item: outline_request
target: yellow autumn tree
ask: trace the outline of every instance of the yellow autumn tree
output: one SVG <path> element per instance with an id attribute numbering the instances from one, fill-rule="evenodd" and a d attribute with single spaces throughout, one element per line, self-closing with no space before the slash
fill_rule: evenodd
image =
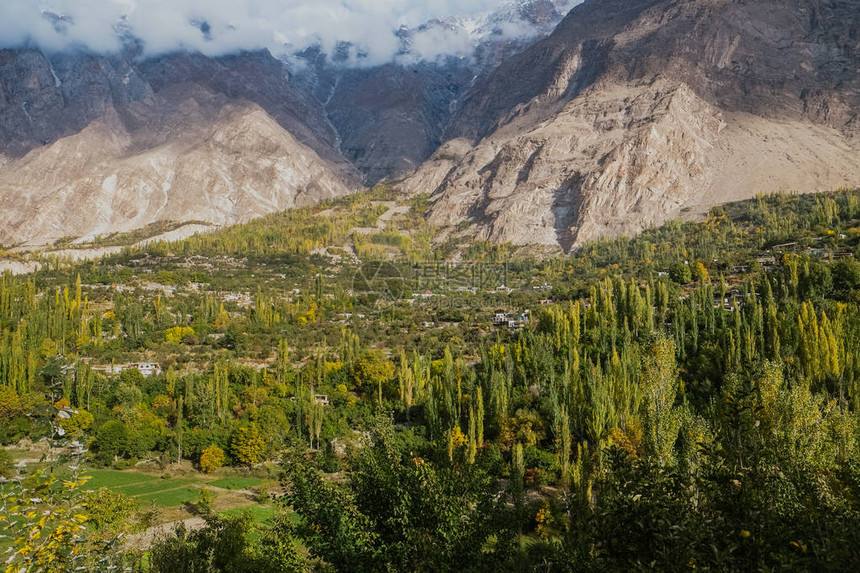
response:
<path id="1" fill-rule="evenodd" d="M 256 424 L 252 423 L 247 425 L 239 427 L 234 433 L 231 442 L 231 448 L 233 456 L 240 462 L 247 465 L 254 465 L 261 462 L 265 459 L 266 449 L 266 442 L 260 434 L 259 430 Z"/>
<path id="2" fill-rule="evenodd" d="M 707 269 L 701 262 L 698 262 L 693 266 L 692 273 L 694 279 L 702 284 L 706 284 L 710 282 L 709 279 L 709 273 Z"/>
<path id="3" fill-rule="evenodd" d="M 200 466 L 202 471 L 208 474 L 212 473 L 223 466 L 225 461 L 225 454 L 223 449 L 213 444 L 203 450 L 200 459 Z"/>
<path id="4" fill-rule="evenodd" d="M 165 338 L 166 342 L 175 344 L 179 343 L 187 336 L 193 336 L 196 332 L 190 327 L 177 326 L 167 329 L 165 332 Z"/>
<path id="5" fill-rule="evenodd" d="M 77 469 L 71 475 L 61 479 L 53 472 L 54 468 L 43 468 L 27 479 L 9 479 L 0 493 L 0 528 L 12 542 L 5 561 L 5 572 L 37 571 L 48 573 L 58 573 L 70 571 L 121 570 L 120 564 L 126 558 L 126 553 L 107 550 L 116 547 L 117 538 L 109 533 L 95 533 L 87 526 L 91 520 L 91 509 L 86 497 L 85 486 L 90 477 L 81 475 Z"/>

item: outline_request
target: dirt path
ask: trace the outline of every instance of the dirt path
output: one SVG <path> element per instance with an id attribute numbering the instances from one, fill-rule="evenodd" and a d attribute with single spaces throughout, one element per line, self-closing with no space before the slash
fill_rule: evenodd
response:
<path id="1" fill-rule="evenodd" d="M 196 516 L 167 522 L 152 527 L 140 533 L 128 536 L 125 542 L 127 546 L 139 549 L 146 549 L 159 539 L 174 536 L 176 527 L 183 524 L 187 532 L 195 531 L 204 527 L 206 523 L 202 517 Z M 257 493 L 250 489 L 230 490 L 208 485 L 204 483 L 203 486 L 224 494 L 239 496 L 248 499 L 253 499 Z M 183 488 L 182 487 L 160 490 L 159 493 Z M 246 505 L 238 505 L 235 507 L 251 507 Z M 140 494 L 131 497 L 138 498 L 144 494 Z"/>
<path id="2" fill-rule="evenodd" d="M 388 211 L 379 217 L 377 226 L 381 228 L 380 223 L 386 223 L 392 219 L 396 215 L 409 213 L 411 209 L 410 205 L 396 206 L 390 206 Z"/>
<path id="3" fill-rule="evenodd" d="M 396 202 L 391 201 L 377 203 L 388 207 L 387 211 L 378 217 L 375 227 L 358 227 L 353 229 L 354 232 L 363 235 L 369 235 L 386 230 L 388 223 L 397 215 L 408 213 L 412 208 L 408 205 L 404 205 L 398 206 Z M 356 260 L 360 262 L 357 255 L 351 235 L 342 248 L 353 255 Z"/>
<path id="4" fill-rule="evenodd" d="M 129 497 L 136 498 L 140 498 L 144 496 L 156 495 L 168 492 L 180 490 L 189 487 L 195 487 L 198 485 L 194 483 L 184 483 L 184 484 L 169 488 L 159 489 L 156 491 L 151 491 L 132 495 Z M 143 484 L 148 483 L 148 480 L 140 482 L 133 482 L 129 484 L 123 484 L 122 487 Z M 205 484 L 202 485 L 205 487 Z"/>
<path id="5" fill-rule="evenodd" d="M 74 262 L 96 259 L 121 252 L 125 246 L 107 246 L 109 247 L 52 250 L 32 251 L 43 256 L 55 256 L 63 260 Z M 140 247 L 158 241 L 165 241 L 170 242 L 183 240 L 195 234 L 207 232 L 218 228 L 216 226 L 193 223 L 140 241 L 131 246 Z M 11 260 L 0 260 L 0 273 L 8 270 L 15 274 L 23 274 L 36 271 L 41 267 L 40 263 L 33 261 Z"/>
<path id="6" fill-rule="evenodd" d="M 164 523 L 150 528 L 140 533 L 128 536 L 126 539 L 126 546 L 141 549 L 145 549 L 151 546 L 156 540 L 167 537 L 171 537 L 175 535 L 175 530 L 178 525 L 184 524 L 186 531 L 195 531 L 202 528 L 206 525 L 205 520 L 201 517 L 196 516 L 180 520 Z"/>
<path id="7" fill-rule="evenodd" d="M 358 227 L 353 230 L 356 232 L 365 235 L 385 230 L 389 221 L 399 214 L 404 214 L 409 212 L 411 208 L 409 205 L 397 206 L 396 202 L 391 201 L 383 202 L 379 204 L 385 206 L 389 209 L 378 217 L 375 227 Z"/>

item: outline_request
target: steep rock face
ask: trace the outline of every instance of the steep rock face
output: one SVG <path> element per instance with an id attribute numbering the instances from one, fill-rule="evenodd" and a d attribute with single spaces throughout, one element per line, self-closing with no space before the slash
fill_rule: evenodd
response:
<path id="1" fill-rule="evenodd" d="M 860 109 L 860 15 L 853 2 L 808 0 L 747 2 L 723 0 L 592 0 L 575 9 L 551 36 L 503 63 L 468 99 L 447 133 L 460 152 L 446 155 L 447 144 L 419 172 L 403 188 L 434 193 L 430 219 L 450 226 L 465 220 L 474 224 L 471 233 L 495 240 L 571 247 L 577 243 L 605 235 L 632 233 L 688 210 L 700 210 L 717 202 L 776 190 L 817 190 L 860 183 L 857 113 Z M 464 153 L 461 142 L 472 140 L 472 148 Z"/>
<path id="2" fill-rule="evenodd" d="M 474 76 L 471 68 L 452 62 L 447 65 L 425 64 L 404 67 L 391 64 L 370 70 L 345 70 L 338 78 L 335 88 L 325 107 L 340 136 L 340 151 L 364 176 L 365 182 L 372 184 L 386 178 L 412 174 L 439 145 L 453 106 Z"/>
<path id="3" fill-rule="evenodd" d="M 37 50 L 0 50 L 0 155 L 19 157 L 34 148 L 51 143 L 62 137 L 78 132 L 95 119 L 101 117 L 111 108 L 137 101 L 151 94 L 153 90 L 123 54 L 111 57 L 57 54 L 51 60 Z"/>
<path id="4" fill-rule="evenodd" d="M 705 178 L 708 164 L 723 124 L 719 113 L 682 86 L 660 84 L 646 88 L 606 90 L 570 104 L 549 122 L 521 132 L 518 125 L 510 126 L 517 136 L 487 139 L 470 152 L 441 184 L 429 218 L 435 223 L 449 226 L 466 218 L 480 222 L 479 235 L 498 242 L 557 244 L 568 250 L 576 239 L 589 239 L 604 232 L 617 233 L 636 229 L 630 218 L 634 213 L 644 226 L 658 222 L 660 213 L 678 211 L 692 196 L 700 181 Z"/>
<path id="5" fill-rule="evenodd" d="M 314 49 L 307 50 L 301 55 L 307 65 L 297 72 L 295 81 L 322 103 L 339 137 L 339 151 L 362 173 L 365 184 L 371 185 L 385 179 L 398 179 L 412 174 L 439 146 L 450 131 L 452 117 L 457 113 L 473 86 L 478 85 L 502 62 L 551 32 L 576 0 L 515 0 L 476 20 L 464 21 L 457 19 L 432 20 L 414 30 L 400 30 L 401 52 L 396 63 L 366 68 L 345 66 L 337 53 L 329 57 Z M 427 33 L 450 34 L 464 33 L 467 28 L 475 38 L 474 53 L 460 57 L 450 56 L 428 61 L 420 61 L 413 51 L 414 36 Z M 510 28 L 522 28 L 522 37 L 507 33 Z M 349 52 L 349 46 L 343 46 L 343 52 Z"/>
<path id="6" fill-rule="evenodd" d="M 211 58 L 198 54 L 174 54 L 151 60 L 145 60 L 139 64 L 141 76 L 158 92 L 176 84 L 193 83 L 233 100 L 254 102 L 263 109 L 298 140 L 351 176 L 358 176 L 355 171 L 336 150 L 338 135 L 328 119 L 321 103 L 294 83 L 285 64 L 267 52 L 246 52 L 242 54 Z"/>
<path id="7" fill-rule="evenodd" d="M 8 161 L 0 173 L 0 242 L 42 245 L 62 237 L 88 237 L 111 232 L 129 231 L 160 220 L 199 220 L 219 224 L 226 224 L 348 193 L 350 188 L 337 171 L 308 146 L 299 141 L 256 104 L 235 101 L 195 84 L 180 84 L 122 108 L 121 114 L 111 109 L 80 132 L 34 150 L 22 158 Z"/>
<path id="8" fill-rule="evenodd" d="M 804 117 L 826 121 L 837 127 L 856 120 L 860 80 L 860 13 L 854 0 L 764 0 L 760 1 L 710 0 L 590 0 L 572 10 L 551 36 L 508 60 L 495 71 L 482 88 L 475 91 L 458 115 L 451 135 L 486 135 L 517 115 L 543 108 L 549 114 L 554 103 L 570 100 L 599 79 L 611 78 L 619 83 L 649 83 L 659 76 L 687 84 L 701 97 L 723 109 L 771 116 Z"/>
<path id="9" fill-rule="evenodd" d="M 285 65 L 267 53 L 249 53 L 214 59 L 196 55 L 175 55 L 136 63 L 131 52 L 109 57 L 80 54 L 55 54 L 49 58 L 34 50 L 0 51 L 0 175 L 0 242 L 42 244 L 67 236 L 86 236 L 131 230 L 159 220 L 196 220 L 225 224 L 346 193 L 356 188 L 360 175 L 335 149 L 337 137 L 320 104 L 292 84 Z"/>

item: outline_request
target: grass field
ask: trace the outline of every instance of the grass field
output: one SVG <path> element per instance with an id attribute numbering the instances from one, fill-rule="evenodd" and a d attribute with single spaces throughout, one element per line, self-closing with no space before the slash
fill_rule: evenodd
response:
<path id="1" fill-rule="evenodd" d="M 158 504 L 167 507 L 174 507 L 196 500 L 199 495 L 199 490 L 196 486 L 200 481 L 193 478 L 164 478 L 132 471 L 102 470 L 92 470 L 86 473 L 93 478 L 88 481 L 86 487 L 93 490 L 105 487 L 114 491 L 121 492 L 142 502 L 154 501 Z"/>
<path id="2" fill-rule="evenodd" d="M 200 489 L 193 487 L 182 487 L 175 489 L 165 490 L 153 493 L 138 496 L 137 499 L 144 501 L 154 501 L 158 504 L 167 507 L 174 507 L 183 505 L 183 504 L 197 500 L 200 494 Z"/>
<path id="3" fill-rule="evenodd" d="M 156 476 L 134 472 L 95 469 L 86 471 L 86 475 L 93 476 L 86 484 L 86 489 L 98 489 L 104 487 L 111 489 L 119 489 L 127 487 L 131 485 L 153 482 L 168 481 L 162 480 Z"/>
<path id="4" fill-rule="evenodd" d="M 239 507 L 221 512 L 221 515 L 228 516 L 237 515 L 246 512 L 250 514 L 254 522 L 260 524 L 266 524 L 275 514 L 275 510 L 272 506 L 264 505 L 252 505 L 245 507 Z"/>
<path id="5" fill-rule="evenodd" d="M 264 480 L 254 477 L 228 477 L 213 479 L 203 475 L 170 477 L 166 478 L 133 470 L 94 469 L 86 472 L 92 478 L 87 482 L 86 489 L 95 490 L 103 487 L 123 493 L 138 500 L 145 505 L 152 501 L 164 507 L 175 507 L 197 500 L 202 487 L 218 488 L 232 492 L 260 486 Z M 224 499 L 230 505 L 236 501 L 238 495 L 224 492 L 217 497 Z M 249 506 L 254 511 L 262 511 L 266 506 Z"/>
<path id="6" fill-rule="evenodd" d="M 231 477 L 229 478 L 223 478 L 210 481 L 207 485 L 220 488 L 233 490 L 246 489 L 258 486 L 263 483 L 261 479 L 253 477 Z"/>
<path id="7" fill-rule="evenodd" d="M 151 473 L 137 469 L 122 470 L 89 468 L 82 473 L 89 477 L 83 489 L 88 492 L 104 488 L 124 494 L 137 501 L 139 510 L 155 510 L 155 524 L 176 522 L 198 514 L 193 504 L 199 500 L 202 488 L 208 488 L 215 496 L 213 508 L 217 513 L 227 516 L 245 512 L 249 513 L 255 525 L 263 529 L 270 527 L 276 511 L 275 504 L 256 502 L 257 496 L 246 491 L 268 482 L 264 479 L 247 476 L 213 476 L 193 471 L 180 471 L 175 475 Z M 12 540 L 0 536 L 0 554 L 11 546 Z M 61 467 L 58 477 L 68 477 L 68 470 Z M 34 462 L 27 467 L 33 472 L 42 465 Z M 255 538 L 261 534 L 256 527 L 252 533 Z M 26 451 L 18 455 L 26 460 Z M 0 493 L 7 486 L 0 483 Z M 57 481 L 56 488 L 61 487 Z"/>
<path id="8" fill-rule="evenodd" d="M 116 487 L 114 489 L 132 497 L 154 494 L 164 491 L 174 490 L 182 487 L 195 485 L 197 481 L 193 479 L 182 478 L 180 479 L 160 479 Z"/>

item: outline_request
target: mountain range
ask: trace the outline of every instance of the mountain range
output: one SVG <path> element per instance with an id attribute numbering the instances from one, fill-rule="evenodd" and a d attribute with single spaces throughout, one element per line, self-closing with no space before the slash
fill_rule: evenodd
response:
<path id="1" fill-rule="evenodd" d="M 83 52 L 48 53 L 33 47 L 0 50 L 0 244 L 39 246 L 67 237 L 83 238 L 139 228 L 157 221 L 205 221 L 222 225 L 344 194 L 385 180 L 404 193 L 430 193 L 429 219 L 444 235 L 569 249 L 599 237 L 634 233 L 677 216 L 692 216 L 722 202 L 780 190 L 813 191 L 860 184 L 860 13 L 854 0 L 587 0 L 567 12 L 573 2 L 533 0 L 512 4 L 478 22 L 434 20 L 423 29 L 478 28 L 471 55 L 423 59 L 410 55 L 417 30 L 401 30 L 402 52 L 389 64 L 364 67 L 311 47 L 282 60 L 263 50 L 216 57 L 184 52 L 145 58 L 132 41 L 119 53 L 106 55 Z M 526 22 L 529 33 L 514 36 L 496 31 Z"/>

